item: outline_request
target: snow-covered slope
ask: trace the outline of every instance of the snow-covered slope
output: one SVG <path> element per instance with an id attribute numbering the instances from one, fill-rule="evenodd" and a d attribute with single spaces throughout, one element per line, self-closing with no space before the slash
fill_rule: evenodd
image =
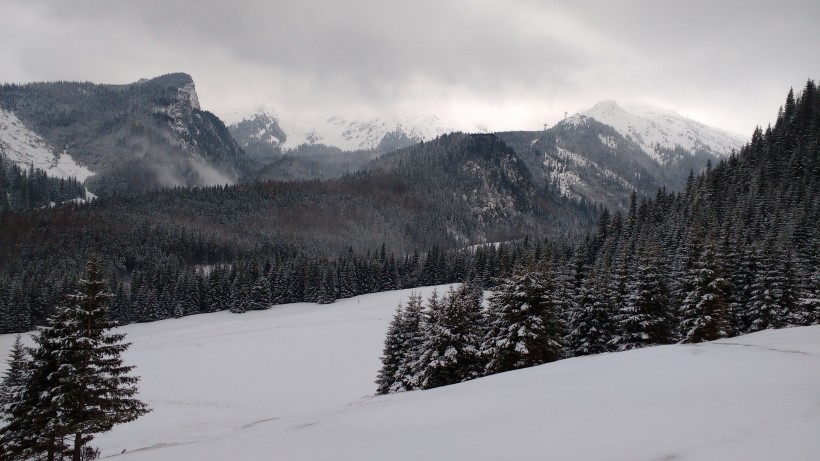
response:
<path id="1" fill-rule="evenodd" d="M 0 108 L 0 154 L 24 169 L 32 165 L 36 168 L 42 169 L 50 176 L 63 178 L 74 177 L 81 182 L 95 174 L 87 168 L 76 163 L 70 154 L 65 151 L 55 155 L 56 150 L 51 146 L 40 136 L 25 126 L 15 114 Z"/>
<path id="2" fill-rule="evenodd" d="M 671 153 L 677 146 L 688 152 L 703 152 L 718 156 L 726 156 L 733 150 L 739 150 L 748 140 L 743 136 L 720 129 L 708 126 L 683 116 L 673 111 L 645 105 L 628 105 L 623 107 L 612 101 L 604 101 L 597 104 L 590 109 L 568 118 L 562 123 L 582 124 L 587 116 L 613 128 L 626 138 L 634 140 L 651 158 L 663 164 L 676 161 L 675 156 Z"/>
<path id="3" fill-rule="evenodd" d="M 133 345 L 125 358 L 142 377 L 141 396 L 155 411 L 140 419 L 96 438 L 104 457 L 124 460 L 175 460 L 276 459 L 303 460 L 533 459 L 612 460 L 816 460 L 820 449 L 820 326 L 771 331 L 700 345 L 676 345 L 572 359 L 433 390 L 373 398 L 384 332 L 398 302 L 407 299 L 409 291 L 397 291 L 338 301 L 331 305 L 296 304 L 240 315 L 225 312 L 123 327 Z M 0 354 L 6 358 L 13 336 L 0 336 Z"/>

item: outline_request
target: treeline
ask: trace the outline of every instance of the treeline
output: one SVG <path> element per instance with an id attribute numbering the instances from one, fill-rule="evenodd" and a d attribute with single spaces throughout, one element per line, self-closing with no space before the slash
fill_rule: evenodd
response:
<path id="1" fill-rule="evenodd" d="M 514 243 L 481 246 L 473 249 L 444 251 L 435 246 L 424 253 L 414 252 L 403 257 L 387 251 L 385 246 L 360 254 L 351 248 L 330 259 L 320 253 L 308 253 L 293 247 L 269 248 L 265 256 L 231 255 L 232 262 L 205 264 L 187 264 L 184 260 L 153 247 L 150 254 L 122 256 L 143 247 L 121 247 L 120 257 L 110 257 L 103 262 L 103 271 L 112 284 L 111 316 L 122 323 L 144 322 L 224 310 L 240 313 L 245 311 L 267 309 L 275 305 L 298 302 L 332 303 L 337 299 L 375 292 L 472 280 L 487 288 L 495 278 L 506 273 L 528 254 L 540 254 L 545 247 L 526 240 Z M 58 265 L 38 273 L 29 265 L 23 276 L 4 273 L 0 278 L 0 333 L 22 332 L 42 323 L 52 312 L 53 307 L 76 283 L 76 266 L 73 258 L 66 258 Z M 167 250 L 172 253 L 207 252 L 206 247 L 198 248 L 187 244 L 183 235 L 170 236 Z M 63 277 L 54 278 L 58 272 Z"/>
<path id="2" fill-rule="evenodd" d="M 531 255 L 518 260 L 529 264 L 495 282 L 498 287 L 486 310 L 481 308 L 481 297 L 464 288 L 448 293 L 443 306 L 435 295 L 423 309 L 419 298 L 411 298 L 406 307 L 400 307 L 387 335 L 378 392 L 384 393 L 449 384 L 479 376 L 568 357 L 680 342 L 695 343 L 767 329 L 820 323 L 820 228 L 820 99 L 815 83 L 810 80 L 798 98 L 790 92 L 774 127 L 756 130 L 750 143 L 738 153 L 689 181 L 684 193 L 659 192 L 655 198 L 638 204 L 634 194 L 627 214 L 603 212 L 596 230 L 570 253 Z M 443 381 L 426 379 L 438 366 L 454 366 Z M 447 338 L 448 344 L 429 345 L 437 338 Z M 498 349 L 506 350 L 507 359 L 497 359 Z"/>
<path id="3" fill-rule="evenodd" d="M 32 168 L 24 169 L 6 160 L 0 156 L 0 213 L 8 211 L 22 211 L 45 207 L 78 198 L 85 198 L 85 190 L 81 183 L 74 178 L 65 179 L 57 178 L 49 178 L 43 170 Z"/>

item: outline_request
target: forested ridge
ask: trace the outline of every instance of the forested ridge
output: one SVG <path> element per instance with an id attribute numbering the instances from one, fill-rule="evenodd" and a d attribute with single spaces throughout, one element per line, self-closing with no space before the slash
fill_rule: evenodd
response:
<path id="1" fill-rule="evenodd" d="M 307 301 L 330 302 L 336 298 L 393 288 L 459 281 L 474 267 L 473 258 L 503 259 L 503 250 L 492 248 L 477 251 L 457 249 L 486 241 L 514 241 L 530 234 L 548 233 L 563 240 L 592 225 L 599 208 L 560 197 L 544 195 L 511 150 L 493 136 L 454 134 L 388 155 L 372 169 L 329 181 L 263 182 L 200 188 L 179 188 L 136 195 L 104 196 L 87 204 L 0 214 L 0 287 L 5 331 L 21 331 L 44 321 L 55 301 L 71 286 L 89 255 L 96 252 L 105 256 L 105 274 L 115 285 L 115 313 L 122 321 L 144 321 L 223 309 L 246 310 L 284 302 Z M 479 267 L 489 281 L 500 269 Z"/>
<path id="2" fill-rule="evenodd" d="M 696 343 L 768 329 L 820 323 L 820 228 L 820 98 L 816 84 L 809 80 L 799 96 L 790 91 L 773 127 L 756 129 L 748 146 L 696 177 L 691 176 L 683 193 L 658 192 L 654 199 L 638 202 L 634 194 L 627 213 L 603 211 L 595 231 L 572 251 L 556 254 L 549 251 L 525 252 L 508 274 L 494 281 L 496 288 L 485 310 L 470 284 L 447 293 L 442 302 L 435 294 L 424 307 L 417 296 L 398 309 L 386 337 L 382 368 L 377 381 L 380 393 L 435 387 L 498 372 L 539 364 L 562 358 L 678 342 Z"/>
<path id="3" fill-rule="evenodd" d="M 105 255 L 104 271 L 114 291 L 112 314 L 124 322 L 146 321 L 225 309 L 239 312 L 294 301 L 330 302 L 341 297 L 390 289 L 470 280 L 483 289 L 498 285 L 519 266 L 548 267 L 567 334 L 567 349 L 579 354 L 702 337 L 703 328 L 691 323 L 704 316 L 702 299 L 715 299 L 722 323 L 705 336 L 817 321 L 817 291 L 817 88 L 811 81 L 796 98 L 791 92 L 774 127 L 756 131 L 748 147 L 691 178 L 683 192 L 659 191 L 653 200 L 639 200 L 635 194 L 627 211 L 604 211 L 592 225 L 601 208 L 550 194 L 548 185 L 539 185 L 521 158 L 495 136 L 454 134 L 384 155 L 364 171 L 329 181 L 273 182 L 155 191 L 140 195 L 113 195 L 87 204 L 0 212 L 0 329 L 5 332 L 26 330 L 44 321 L 55 303 L 74 284 L 84 262 L 93 251 Z M 583 322 L 601 322 L 602 338 L 584 338 Z M 633 330 L 633 324 L 646 325 L 643 315 L 659 326 L 657 335 Z M 578 245 L 571 243 L 584 229 L 596 228 Z M 478 242 L 507 242 L 470 248 Z"/>

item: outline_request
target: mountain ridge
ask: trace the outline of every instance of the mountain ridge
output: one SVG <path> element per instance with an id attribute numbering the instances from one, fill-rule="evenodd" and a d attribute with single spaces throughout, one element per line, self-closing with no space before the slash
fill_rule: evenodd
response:
<path id="1" fill-rule="evenodd" d="M 86 180 L 86 186 L 98 194 L 137 192 L 162 187 L 210 185 L 232 183 L 240 179 L 247 164 L 247 158 L 228 132 L 224 124 L 213 114 L 200 108 L 193 77 L 184 73 L 173 73 L 128 84 L 100 84 L 73 82 L 47 82 L 0 86 L 0 107 L 9 121 L 19 120 L 19 125 L 34 134 L 29 139 L 41 139 L 37 156 L 47 163 L 66 156 L 88 171 L 76 168 Z M 6 156 L 18 163 L 26 157 L 19 152 Z M 0 136 L 9 135 L 0 130 Z"/>

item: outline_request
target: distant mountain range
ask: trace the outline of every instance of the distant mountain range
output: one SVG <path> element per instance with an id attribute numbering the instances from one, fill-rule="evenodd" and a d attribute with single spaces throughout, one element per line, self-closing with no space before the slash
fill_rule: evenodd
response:
<path id="1" fill-rule="evenodd" d="M 437 116 L 409 114 L 377 118 L 332 116 L 310 120 L 282 120 L 271 109 L 262 109 L 227 128 L 218 117 L 200 108 L 192 77 L 178 72 L 125 85 L 101 85 L 66 82 L 0 86 L 0 154 L 19 165 L 40 168 L 53 176 L 79 178 L 94 194 L 103 194 L 141 191 L 170 186 L 203 186 L 255 180 L 285 180 L 328 179 L 363 170 L 386 153 L 428 141 L 452 131 Z M 647 106 L 622 106 L 606 100 L 588 110 L 568 117 L 547 130 L 497 133 L 498 138 L 511 147 L 541 185 L 565 197 L 617 208 L 625 205 L 632 190 L 648 196 L 660 188 L 682 189 L 690 170 L 701 171 L 709 160 L 715 161 L 744 145 L 744 137 L 694 121 L 671 111 Z"/>
<path id="2" fill-rule="evenodd" d="M 709 160 L 715 161 L 740 148 L 747 141 L 742 136 L 702 124 L 671 111 L 649 106 L 630 105 L 625 109 L 613 101 L 604 101 L 585 111 L 566 118 L 548 130 L 496 133 L 519 154 L 535 177 L 565 197 L 597 203 L 616 208 L 626 206 L 632 190 L 646 197 L 661 188 L 681 189 L 690 171 L 701 171 Z M 335 177 L 360 170 L 384 153 L 435 138 L 448 131 L 436 116 L 392 118 L 387 121 L 372 119 L 364 121 L 335 117 L 302 124 L 282 123 L 273 111 L 260 109 L 257 113 L 228 128 L 248 155 L 265 165 L 254 174 L 259 179 L 291 180 Z"/>

